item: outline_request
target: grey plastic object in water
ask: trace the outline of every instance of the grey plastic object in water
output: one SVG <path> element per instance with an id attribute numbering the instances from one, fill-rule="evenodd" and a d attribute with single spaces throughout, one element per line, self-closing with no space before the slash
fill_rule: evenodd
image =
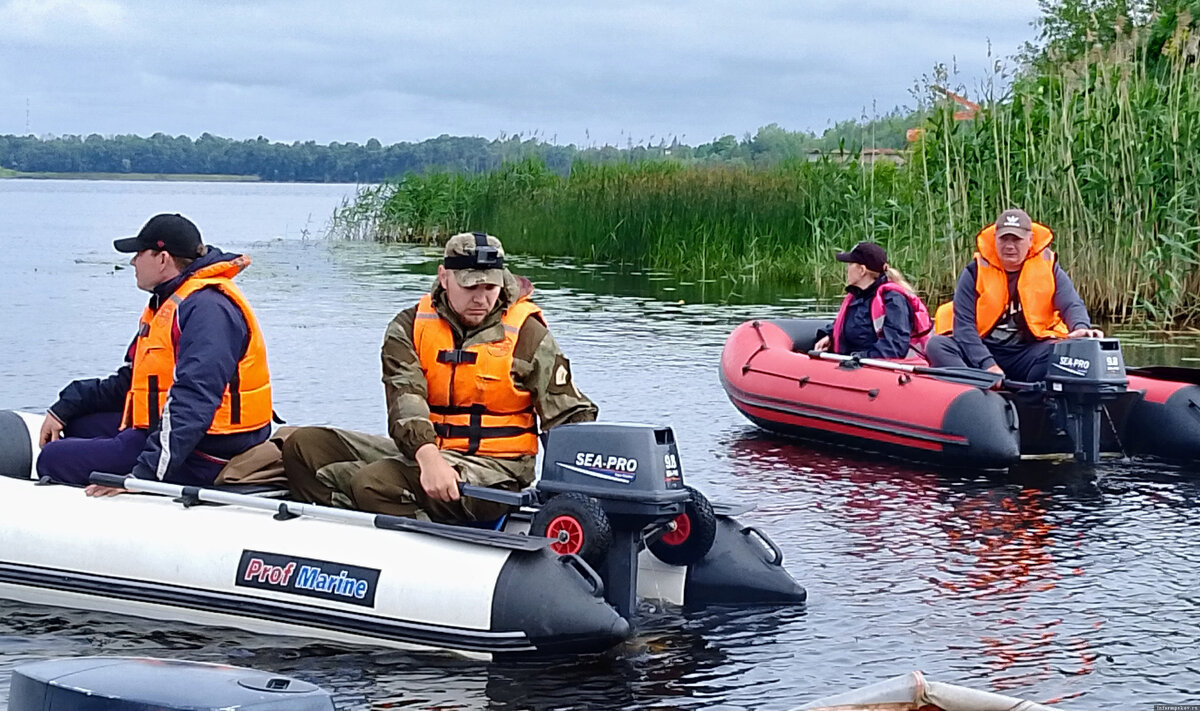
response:
<path id="1" fill-rule="evenodd" d="M 82 657 L 33 662 L 16 667 L 12 673 L 8 711 L 212 711 L 234 708 L 247 711 L 331 711 L 334 707 L 329 693 L 315 685 L 292 678 L 251 669 L 185 661 L 144 658 L 107 657 Z"/>

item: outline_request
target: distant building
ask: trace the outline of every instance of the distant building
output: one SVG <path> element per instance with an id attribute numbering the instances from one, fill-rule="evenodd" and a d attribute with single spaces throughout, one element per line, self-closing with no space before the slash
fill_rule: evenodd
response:
<path id="1" fill-rule="evenodd" d="M 843 163 L 856 158 L 863 165 L 871 165 L 878 161 L 890 162 L 896 165 L 903 165 L 906 161 L 905 152 L 890 148 L 872 148 L 864 149 L 858 153 L 837 150 L 827 151 L 812 150 L 808 154 L 808 160 L 813 163 L 826 157 L 830 160 Z"/>

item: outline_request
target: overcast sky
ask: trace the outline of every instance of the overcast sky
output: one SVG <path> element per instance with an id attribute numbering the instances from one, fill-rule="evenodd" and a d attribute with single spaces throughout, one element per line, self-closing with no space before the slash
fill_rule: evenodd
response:
<path id="1" fill-rule="evenodd" d="M 938 62 L 958 64 L 957 82 L 975 94 L 992 61 L 1012 55 L 1036 34 L 1037 0 L 480 0 L 472 3 L 447 0 L 0 0 L 0 134 L 211 134 L 241 139 L 262 136 L 279 141 L 417 141 L 443 134 L 485 136 L 533 132 L 563 144 L 641 143 L 671 136 L 693 145 L 727 134 L 742 135 L 769 123 L 819 132 L 835 121 L 912 104 L 911 87 Z"/>

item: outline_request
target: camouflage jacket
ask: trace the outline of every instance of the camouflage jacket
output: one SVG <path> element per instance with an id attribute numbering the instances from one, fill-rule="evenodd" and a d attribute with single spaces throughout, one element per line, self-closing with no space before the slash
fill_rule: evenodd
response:
<path id="1" fill-rule="evenodd" d="M 536 318 L 528 318 L 519 332 L 515 347 L 511 374 L 516 387 L 531 394 L 541 429 L 548 429 L 564 423 L 594 421 L 598 414 L 598 407 L 577 389 L 572 378 L 569 362 L 544 324 Z M 382 369 L 388 416 L 388 432 L 404 457 L 412 460 L 418 447 L 437 441 L 427 401 L 427 383 L 414 346 L 413 335 L 416 305 L 398 314 L 388 326 L 382 348 Z M 495 309 L 476 327 L 465 329 L 451 310 L 442 287 L 435 281 L 431 292 L 436 310 L 450 325 L 460 347 L 503 340 L 504 334 L 501 318 L 504 309 L 523 295 L 533 291 L 527 279 L 515 277 L 505 270 L 505 283 Z M 529 478 L 532 478 L 532 458 L 528 459 Z"/>

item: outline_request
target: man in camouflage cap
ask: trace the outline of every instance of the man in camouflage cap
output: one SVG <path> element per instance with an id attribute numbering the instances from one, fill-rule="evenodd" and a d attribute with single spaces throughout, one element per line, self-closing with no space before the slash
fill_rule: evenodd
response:
<path id="1" fill-rule="evenodd" d="M 292 494 L 298 500 L 442 522 L 490 521 L 508 511 L 505 505 L 460 496 L 458 482 L 517 491 L 533 483 L 539 428 L 595 420 L 599 408 L 575 387 L 568 362 L 548 330 L 539 308 L 528 299 L 533 285 L 504 268 L 504 250 L 498 238 L 478 232 L 457 234 L 448 240 L 435 284 L 417 305 L 399 313 L 388 326 L 381 352 L 390 438 L 325 427 L 299 428 L 283 445 L 283 461 Z"/>

